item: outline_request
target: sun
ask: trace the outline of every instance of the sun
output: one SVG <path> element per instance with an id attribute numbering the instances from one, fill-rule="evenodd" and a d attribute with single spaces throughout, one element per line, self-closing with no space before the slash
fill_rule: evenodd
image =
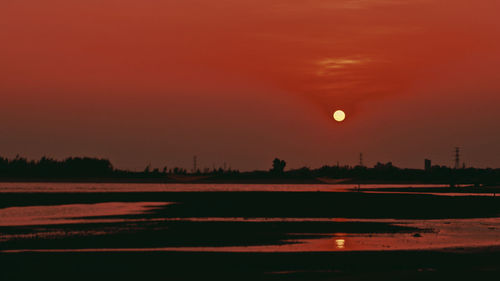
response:
<path id="1" fill-rule="evenodd" d="M 346 117 L 346 115 L 344 111 L 340 110 L 336 110 L 333 114 L 333 117 L 335 121 L 340 122 L 344 121 Z"/>

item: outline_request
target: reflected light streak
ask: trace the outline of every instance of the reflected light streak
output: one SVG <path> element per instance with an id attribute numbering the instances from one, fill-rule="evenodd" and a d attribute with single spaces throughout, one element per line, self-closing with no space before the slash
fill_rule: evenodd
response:
<path id="1" fill-rule="evenodd" d="M 335 242 L 336 248 L 339 249 L 344 249 L 345 247 L 345 239 L 336 239 Z"/>

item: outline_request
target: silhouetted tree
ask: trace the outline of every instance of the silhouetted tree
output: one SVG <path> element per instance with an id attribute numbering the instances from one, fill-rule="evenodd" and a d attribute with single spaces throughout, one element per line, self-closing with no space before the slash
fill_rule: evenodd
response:
<path id="1" fill-rule="evenodd" d="M 275 158 L 273 161 L 273 166 L 271 170 L 271 172 L 278 173 L 283 173 L 284 171 L 285 165 L 286 167 L 286 163 L 285 161 L 278 158 Z"/>

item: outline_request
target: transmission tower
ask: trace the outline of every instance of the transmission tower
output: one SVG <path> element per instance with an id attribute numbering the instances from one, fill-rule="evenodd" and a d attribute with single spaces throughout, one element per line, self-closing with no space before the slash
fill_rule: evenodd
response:
<path id="1" fill-rule="evenodd" d="M 193 173 L 196 173 L 197 171 L 197 158 L 196 154 L 193 158 Z"/>
<path id="2" fill-rule="evenodd" d="M 461 148 L 457 147 L 455 149 L 455 169 L 459 169 L 460 167 L 460 149 Z"/>
<path id="3" fill-rule="evenodd" d="M 363 167 L 364 166 L 363 161 L 363 153 L 360 153 L 359 158 L 359 163 L 360 167 Z"/>

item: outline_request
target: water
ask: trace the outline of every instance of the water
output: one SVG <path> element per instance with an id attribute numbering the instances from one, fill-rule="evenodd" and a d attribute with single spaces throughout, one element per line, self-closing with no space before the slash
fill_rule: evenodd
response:
<path id="1" fill-rule="evenodd" d="M 118 202 L 111 202 L 109 203 L 83 204 L 74 204 L 46 206 L 12 207 L 0 209 L 0 226 L 18 226 L 41 225 L 66 224 L 71 224 L 95 222 L 104 222 L 105 220 L 96 220 L 91 217 L 116 216 L 138 214 L 144 213 L 158 207 L 170 204 L 169 202 L 134 202 L 130 203 Z M 113 222 L 117 220 L 107 220 Z"/>
<path id="2" fill-rule="evenodd" d="M 466 247 L 500 246 L 500 217 L 428 219 L 313 217 L 294 217 L 286 214 L 279 217 L 245 216 L 241 217 L 231 216 L 233 209 L 227 207 L 221 211 L 225 216 L 205 216 L 207 207 L 212 209 L 223 203 L 230 207 L 231 194 L 253 191 L 306 192 L 315 199 L 319 192 L 352 192 L 356 185 L 282 185 L 140 184 L 55 183 L 1 183 L 0 192 L 22 197 L 15 203 L 1 202 L 10 206 L 0 209 L 0 246 L 3 252 L 148 252 L 321 252 L 356 251 L 421 250 Z M 225 192 L 230 196 L 208 202 L 204 201 L 203 196 L 193 200 L 188 194 L 214 191 Z M 409 187 L 405 185 L 362 185 L 362 192 L 378 194 L 377 188 L 394 189 Z M 187 192 L 186 197 L 172 197 L 173 200 L 158 200 L 157 192 L 175 195 L 174 192 Z M 459 196 L 463 193 L 417 192 L 421 195 L 432 196 L 436 195 Z M 126 194 L 127 202 L 111 200 L 117 192 Z M 34 193 L 44 195 L 42 201 L 31 202 Z M 146 193 L 147 201 L 135 200 L 139 192 Z M 414 188 L 442 188 L 446 186 L 413 185 Z M 260 205 L 256 200 L 249 211 L 259 211 Z M 464 193 L 473 198 L 486 194 Z M 282 202 L 276 202 L 276 210 L 283 206 Z M 105 197 L 81 197 L 88 194 Z M 92 202 L 73 202 L 81 200 Z"/>
<path id="3" fill-rule="evenodd" d="M 139 204 L 110 203 L 106 204 L 96 204 L 88 208 L 82 205 L 74 205 L 39 207 L 11 208 L 7 210 L 0 210 L 1 225 L 6 226 L 66 224 L 89 223 L 119 223 L 158 222 L 248 222 L 280 223 L 287 222 L 376 222 L 417 228 L 421 230 L 409 233 L 382 233 L 370 234 L 348 233 L 322 233 L 311 239 L 293 239 L 283 240 L 284 244 L 251 246 L 187 247 L 123 248 L 52 249 L 23 249 L 9 250 L 5 252 L 22 252 L 26 251 L 45 252 L 130 252 L 138 251 L 145 252 L 170 251 L 203 252 L 317 252 L 352 251 L 409 250 L 438 249 L 442 248 L 465 247 L 500 246 L 500 218 L 424 220 L 365 219 L 329 218 L 162 218 L 140 219 L 74 219 L 80 209 L 81 215 L 92 216 L 143 212 L 166 204 L 157 202 L 144 202 Z M 0 241 L 27 238 L 50 239 L 84 235 L 88 236 L 112 234 L 113 230 L 109 229 L 105 231 L 71 232 L 49 232 L 33 233 L 29 235 L 0 235 Z M 35 209 L 40 210 L 40 214 L 32 214 Z M 63 210 L 72 210 L 65 215 Z M 292 237 L 299 234 L 293 233 L 288 233 Z M 12 218 L 3 219 L 11 214 Z M 21 216 L 22 220 L 13 220 Z"/>

